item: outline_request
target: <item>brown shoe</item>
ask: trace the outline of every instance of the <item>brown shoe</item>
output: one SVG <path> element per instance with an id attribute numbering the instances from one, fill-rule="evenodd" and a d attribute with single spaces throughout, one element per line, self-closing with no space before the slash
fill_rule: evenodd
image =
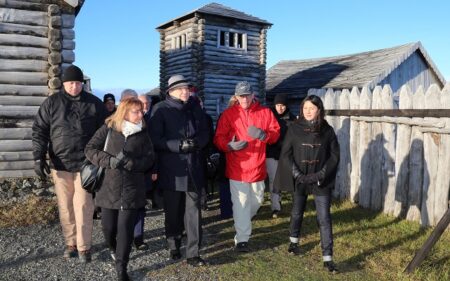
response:
<path id="1" fill-rule="evenodd" d="M 64 251 L 63 257 L 67 259 L 70 258 L 77 257 L 78 255 L 78 253 L 76 245 L 70 245 L 69 247 L 68 245 Z"/>
<path id="2" fill-rule="evenodd" d="M 92 259 L 90 250 L 87 250 L 83 251 L 79 251 L 79 258 L 82 263 L 86 263 L 91 262 Z"/>

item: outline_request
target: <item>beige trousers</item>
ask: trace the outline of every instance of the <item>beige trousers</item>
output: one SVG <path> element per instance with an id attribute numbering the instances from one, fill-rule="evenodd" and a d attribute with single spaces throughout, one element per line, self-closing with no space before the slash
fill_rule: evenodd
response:
<path id="1" fill-rule="evenodd" d="M 231 198 L 233 205 L 233 215 L 236 234 L 234 239 L 236 244 L 242 242 L 248 242 L 252 232 L 252 224 L 251 220 L 256 214 L 263 202 L 265 186 L 264 181 L 249 183 L 232 180 L 230 178 L 230 186 Z"/>
<path id="2" fill-rule="evenodd" d="M 76 245 L 78 250 L 81 251 L 89 250 L 91 247 L 93 223 L 93 219 L 94 205 L 92 195 L 84 190 L 81 186 L 80 172 L 74 173 L 63 171 L 50 170 L 55 184 L 55 190 L 57 197 L 60 221 L 66 245 Z"/>

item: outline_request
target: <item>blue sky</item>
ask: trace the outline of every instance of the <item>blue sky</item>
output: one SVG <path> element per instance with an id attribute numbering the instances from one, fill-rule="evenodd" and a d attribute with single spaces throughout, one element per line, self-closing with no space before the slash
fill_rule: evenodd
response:
<path id="1" fill-rule="evenodd" d="M 267 67 L 269 68 L 281 60 L 290 59 L 305 59 L 341 55 L 380 49 L 417 41 L 421 41 L 430 56 L 446 80 L 450 81 L 450 1 L 442 0 L 371 0 L 344 0 L 334 1 L 316 0 L 312 1 L 296 0 L 259 1 L 243 0 L 228 0 L 215 2 L 261 18 L 274 24 L 268 32 L 268 42 Z M 100 96 L 106 91 L 111 91 L 117 95 L 124 88 L 134 88 L 141 92 L 159 86 L 159 34 L 155 28 L 159 25 L 209 3 L 212 1 L 182 0 L 161 1 L 147 0 L 87 0 L 79 14 L 76 21 L 76 62 L 92 80 L 92 86 Z"/>

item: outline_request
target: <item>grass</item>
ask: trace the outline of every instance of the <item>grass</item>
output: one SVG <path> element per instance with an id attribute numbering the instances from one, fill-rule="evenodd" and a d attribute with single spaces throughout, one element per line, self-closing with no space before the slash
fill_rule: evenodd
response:
<path id="1" fill-rule="evenodd" d="M 419 224 L 398 219 L 376 212 L 363 209 L 347 201 L 333 203 L 332 210 L 334 241 L 334 259 L 342 273 L 333 276 L 323 270 L 321 258 L 320 239 L 313 204 L 310 198 L 304 220 L 301 241 L 302 256 L 295 257 L 287 254 L 290 203 L 289 196 L 285 195 L 283 203 L 283 211 L 278 219 L 272 219 L 268 198 L 253 222 L 253 234 L 250 241 L 251 252 L 244 254 L 234 253 L 234 233 L 233 219 L 219 220 L 218 200 L 213 202 L 213 211 L 207 213 L 204 219 L 205 241 L 203 255 L 212 265 L 205 268 L 190 268 L 184 262 L 172 264 L 149 272 L 148 277 L 152 280 L 267 280 L 366 280 L 422 280 L 431 281 L 450 280 L 450 231 L 445 232 L 418 269 L 412 275 L 402 273 L 415 254 L 429 236 L 432 228 L 421 228 Z M 22 203 L 0 207 L 0 228 L 54 222 L 58 220 L 56 201 L 32 196 Z"/>
<path id="2" fill-rule="evenodd" d="M 10 204 L 0 207 L 0 228 L 9 227 L 25 226 L 29 225 L 38 224 L 44 224 L 54 222 L 58 219 L 58 215 L 57 206 L 56 200 L 49 199 L 45 199 L 40 197 L 34 196 L 29 196 L 25 201 L 18 203 Z"/>
<path id="3" fill-rule="evenodd" d="M 289 212 L 291 208 L 290 200 L 283 200 L 284 210 L 279 218 L 272 220 L 268 199 L 253 222 L 253 234 L 250 241 L 251 252 L 244 254 L 235 253 L 233 247 L 234 228 L 232 220 L 218 221 L 218 210 L 209 213 L 205 219 L 205 232 L 209 234 L 203 256 L 213 264 L 207 268 L 191 269 L 182 263 L 176 263 L 148 273 L 150 278 L 166 277 L 170 276 L 184 280 L 297 280 L 436 280 L 450 280 L 450 231 L 444 234 L 418 269 L 411 275 L 402 273 L 414 255 L 431 233 L 432 228 L 421 228 L 419 224 L 398 219 L 379 213 L 363 209 L 349 202 L 335 202 L 332 206 L 334 241 L 334 259 L 341 273 L 332 276 L 323 270 L 321 256 L 320 239 L 312 200 L 310 198 L 303 225 L 301 243 L 302 255 L 297 257 L 287 254 L 289 231 Z M 188 275 L 178 275 L 179 270 L 188 271 Z"/>

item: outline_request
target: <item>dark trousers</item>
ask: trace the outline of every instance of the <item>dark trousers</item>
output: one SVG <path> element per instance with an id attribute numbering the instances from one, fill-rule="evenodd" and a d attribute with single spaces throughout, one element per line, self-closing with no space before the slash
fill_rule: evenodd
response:
<path id="1" fill-rule="evenodd" d="M 232 205 L 230 187 L 229 180 L 225 180 L 227 181 L 218 181 L 219 185 L 220 205 L 220 215 L 222 219 L 227 219 L 233 217 Z"/>
<path id="2" fill-rule="evenodd" d="M 321 244 L 322 252 L 323 256 L 332 256 L 333 252 L 333 244 L 332 225 L 330 212 L 331 200 L 331 195 L 326 195 L 324 196 L 314 196 L 314 200 L 316 211 L 316 217 L 320 232 Z M 293 205 L 291 214 L 290 229 L 290 237 L 299 237 L 305 209 L 307 200 L 307 195 L 301 195 L 297 190 L 293 195 Z"/>
<path id="3" fill-rule="evenodd" d="M 138 209 L 138 210 L 136 218 L 136 222 L 134 228 L 134 244 L 137 246 L 141 244 L 143 244 L 144 240 L 143 236 L 144 232 L 145 212 L 145 208 L 140 208 L 142 209 Z"/>
<path id="4" fill-rule="evenodd" d="M 102 208 L 102 217 L 101 219 L 103 232 L 108 248 L 115 251 L 116 255 L 116 270 L 126 269 L 129 259 L 133 237 L 133 232 L 138 210 L 134 209 L 128 210 L 122 210 Z"/>
<path id="5" fill-rule="evenodd" d="M 165 189 L 163 195 L 164 201 L 165 223 L 165 233 L 167 240 L 169 249 L 174 250 L 179 249 L 183 230 L 185 229 L 187 234 L 186 251 L 186 258 L 199 257 L 199 250 L 202 236 L 201 223 L 200 196 L 197 192 L 185 192 L 169 190 Z"/>

